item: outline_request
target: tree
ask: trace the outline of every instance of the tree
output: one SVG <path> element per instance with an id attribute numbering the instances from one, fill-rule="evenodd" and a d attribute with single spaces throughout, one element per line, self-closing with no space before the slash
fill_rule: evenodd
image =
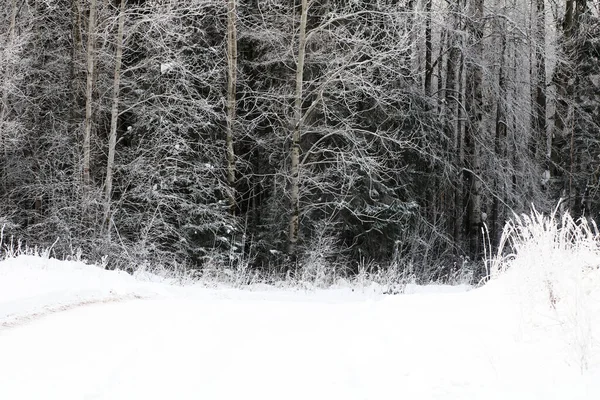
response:
<path id="1" fill-rule="evenodd" d="M 463 137 L 461 128 L 462 96 L 462 52 L 461 35 L 457 34 L 461 30 L 460 11 L 460 0 L 456 0 L 449 5 L 448 12 L 449 21 L 448 26 L 448 54 L 446 62 L 446 71 L 444 101 L 446 105 L 445 109 L 446 119 L 445 124 L 446 136 L 452 139 L 452 152 L 454 159 L 447 160 L 454 165 L 463 165 Z M 452 203 L 449 208 L 453 211 L 451 232 L 453 238 L 456 243 L 462 242 L 462 202 L 463 198 L 462 189 L 462 180 L 457 178 L 452 186 Z"/>
<path id="2" fill-rule="evenodd" d="M 483 8 L 483 0 L 474 0 L 469 3 L 468 10 L 469 22 L 466 27 L 469 34 L 470 53 L 466 63 L 465 111 L 468 119 L 465 129 L 465 165 L 464 169 L 465 183 L 465 201 L 467 210 L 466 217 L 466 231 L 469 242 L 469 252 L 474 259 L 479 258 L 480 248 L 480 230 L 482 226 L 481 195 L 481 190 L 480 143 L 483 126 L 483 94 L 482 90 L 483 74 L 481 63 L 483 56 L 483 38 L 484 31 Z"/>
<path id="3" fill-rule="evenodd" d="M 431 26 L 432 14 L 432 0 L 425 0 L 425 68 L 425 95 L 431 95 L 432 87 L 432 78 L 433 74 L 432 55 L 433 50 L 432 47 L 432 30 Z"/>
<path id="4" fill-rule="evenodd" d="M 83 181 L 85 185 L 89 185 L 91 181 L 90 178 L 91 139 L 91 135 L 93 122 L 93 96 L 94 76 L 95 54 L 94 54 L 96 27 L 96 0 L 90 0 L 88 22 L 87 47 L 87 52 L 86 56 L 87 60 L 87 78 L 85 100 L 86 98 L 85 126 L 83 142 Z"/>
<path id="5" fill-rule="evenodd" d="M 357 255 L 371 253 L 378 258 L 393 254 L 395 231 L 408 222 L 417 208 L 399 182 L 400 175 L 407 167 L 402 163 L 415 154 L 410 154 L 417 144 L 414 136 L 424 137 L 434 124 L 427 112 L 428 106 L 424 103 L 419 104 L 421 92 L 411 92 L 408 88 L 414 77 L 405 73 L 411 69 L 405 63 L 408 58 L 410 30 L 406 25 L 407 12 L 393 5 L 366 4 L 325 8 L 301 8 L 298 35 L 299 50 L 294 60 L 295 72 L 292 120 L 290 187 L 291 217 L 289 225 L 290 255 L 301 236 L 310 237 L 324 219 L 329 219 L 329 225 L 338 223 L 342 234 L 337 243 L 353 248 Z M 409 105 L 425 112 L 422 119 L 414 115 L 404 116 Z M 377 251 L 370 245 L 377 236 L 387 243 Z M 368 230 L 374 239 L 368 239 L 363 230 Z"/>
<path id="6" fill-rule="evenodd" d="M 593 13 L 585 0 L 568 0 L 560 26 L 559 50 L 562 58 L 555 68 L 552 80 L 555 92 L 552 138 L 553 186 L 555 196 L 566 199 L 564 205 L 576 215 L 597 217 L 598 208 L 591 201 L 597 193 L 597 158 L 600 153 L 597 139 L 599 110 L 596 93 L 598 85 L 594 77 L 598 72 L 597 62 L 600 52 L 597 35 L 600 31 L 598 16 Z"/>
<path id="7" fill-rule="evenodd" d="M 121 108 L 117 124 L 117 139 L 112 201 L 114 226 L 125 244 L 136 257 L 168 264 L 181 264 L 199 268 L 214 257 L 239 252 L 237 223 L 230 212 L 230 195 L 227 135 L 228 112 L 226 103 L 228 82 L 227 41 L 227 4 L 215 1 L 177 2 L 144 4 L 129 12 L 125 42 L 129 44 L 124 50 L 119 104 Z"/>
<path id="8" fill-rule="evenodd" d="M 290 177 L 291 183 L 290 194 L 291 212 L 289 226 L 289 243 L 288 254 L 294 258 L 296 255 L 296 249 L 298 240 L 300 209 L 299 169 L 300 159 L 300 143 L 302 132 L 302 108 L 304 76 L 304 64 L 306 48 L 306 29 L 308 14 L 308 0 L 301 0 L 300 20 L 298 31 L 298 43 L 294 100 L 293 118 L 291 126 L 293 131 L 292 136 L 290 162 Z"/>
<path id="9" fill-rule="evenodd" d="M 237 29 L 236 25 L 237 15 L 237 7 L 236 0 L 227 0 L 227 66 L 228 72 L 227 85 L 227 132 L 226 136 L 227 154 L 227 180 L 229 187 L 228 195 L 232 214 L 235 213 L 236 204 L 235 195 L 236 170 L 235 165 L 234 136 L 234 129 L 236 116 L 237 98 L 236 100 L 237 70 Z"/>
<path id="10" fill-rule="evenodd" d="M 546 165 L 548 139 L 546 131 L 546 73 L 545 40 L 546 36 L 545 29 L 545 0 L 535 0 L 535 8 L 532 17 L 532 53 L 531 57 L 532 67 L 532 101 L 533 109 L 532 122 L 531 151 L 533 156 L 538 160 Z"/>
<path id="11" fill-rule="evenodd" d="M 123 34 L 125 18 L 125 8 L 126 0 L 121 0 L 120 4 L 118 20 L 118 25 L 115 44 L 116 48 L 112 102 L 110 129 L 108 147 L 108 158 L 106 171 L 104 209 L 104 220 L 107 236 L 110 241 L 111 223 L 111 216 L 110 214 L 115 152 L 119 111 L 119 96 L 121 73 L 121 69 L 123 50 Z"/>
<path id="12" fill-rule="evenodd" d="M 559 12 L 556 44 L 550 27 L 558 2 L 498 0 L 405 1 L 389 0 L 354 2 L 315 0 L 207 0 L 117 3 L 75 0 L 25 3 L 3 0 L 0 65 L 1 215 L 10 222 L 11 233 L 33 244 L 52 247 L 59 255 L 69 255 L 78 247 L 92 259 L 108 254 L 118 263 L 134 259 L 199 268 L 232 267 L 241 262 L 270 271 L 293 267 L 310 272 L 310 263 L 356 269 L 359 264 L 412 266 L 410 272 L 426 280 L 450 276 L 460 266 L 481 259 L 481 227 L 489 225 L 492 242 L 496 241 L 506 215 L 525 211 L 532 203 L 546 211 L 562 196 L 577 215 L 596 216 L 600 144 L 598 137 L 598 15 L 587 0 L 568 0 Z M 548 148 L 552 149 L 548 175 Z M 119 240 L 106 240 L 108 232 Z"/>
<path id="13" fill-rule="evenodd" d="M 9 101 L 9 96 L 11 83 L 11 79 L 13 72 L 13 65 L 14 61 L 11 56 L 11 52 L 16 52 L 15 33 L 18 8 L 17 0 L 12 0 L 10 6 L 10 13 L 8 30 L 3 48 L 2 61 L 0 65 L 0 72 L 2 75 L 1 87 L 2 91 L 2 97 L 0 107 L 0 148 L 2 152 L 2 167 L 2 173 L 0 185 L 0 192 L 6 191 L 6 177 L 5 164 L 8 158 L 8 141 L 6 137 L 9 129 L 9 123 L 7 119 L 8 115 L 8 110 L 10 106 Z"/>

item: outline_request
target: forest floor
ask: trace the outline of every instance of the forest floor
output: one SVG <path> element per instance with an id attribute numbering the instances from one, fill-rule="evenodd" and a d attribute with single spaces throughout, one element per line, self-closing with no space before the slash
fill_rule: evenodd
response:
<path id="1" fill-rule="evenodd" d="M 375 288 L 341 288 L 321 290 L 278 289 L 266 286 L 249 287 L 243 290 L 194 284 L 182 286 L 132 277 L 124 272 L 104 270 L 95 266 L 23 255 L 0 262 L 0 399 L 208 399 L 329 399 L 504 399 L 600 399 L 600 348 L 597 339 L 600 300 L 572 313 L 551 302 L 540 304 L 539 297 L 516 290 L 509 273 L 480 288 L 432 286 L 409 287 L 411 294 L 385 295 Z"/>

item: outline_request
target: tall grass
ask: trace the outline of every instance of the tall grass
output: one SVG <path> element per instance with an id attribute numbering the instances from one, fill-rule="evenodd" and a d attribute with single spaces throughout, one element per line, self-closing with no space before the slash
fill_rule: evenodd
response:
<path id="1" fill-rule="evenodd" d="M 516 215 L 505 226 L 497 253 L 486 262 L 492 280 L 504 283 L 511 293 L 516 294 L 521 307 L 529 322 L 538 325 L 554 325 L 564 335 L 572 361 L 584 371 L 589 368 L 595 357 L 599 343 L 598 338 L 600 327 L 600 235 L 595 223 L 584 218 L 575 221 L 567 212 L 559 218 L 556 212 L 547 216 L 533 210 L 530 215 Z"/>

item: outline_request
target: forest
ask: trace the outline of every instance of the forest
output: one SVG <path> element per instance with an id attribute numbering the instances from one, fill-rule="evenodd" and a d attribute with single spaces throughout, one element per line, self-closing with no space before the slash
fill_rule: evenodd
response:
<path id="1" fill-rule="evenodd" d="M 487 274 L 482 259 L 497 247 L 506 219 L 520 213 L 566 211 L 576 218 L 597 219 L 600 205 L 600 0 L 0 0 L 0 207 L 1 245 L 45 248 L 58 258 L 82 255 L 94 262 L 107 258 L 110 265 L 122 267 L 142 263 L 201 271 L 245 268 L 263 274 L 291 274 L 321 270 L 350 275 L 361 269 L 402 271 L 418 280 L 448 281 L 468 271 L 476 282 Z"/>

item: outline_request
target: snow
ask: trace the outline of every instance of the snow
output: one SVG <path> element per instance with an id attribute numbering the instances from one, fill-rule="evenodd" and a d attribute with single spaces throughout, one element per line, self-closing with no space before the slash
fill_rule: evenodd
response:
<path id="1" fill-rule="evenodd" d="M 17 258 L 10 258 L 0 263 L 0 326 L 16 324 L 21 320 L 44 315 L 50 312 L 76 306 L 82 303 L 104 302 L 135 297 L 145 297 L 153 295 L 159 292 L 159 287 L 150 285 L 135 279 L 123 271 L 115 271 L 109 272 L 97 267 L 87 265 L 81 262 L 66 261 L 23 255 Z"/>
<path id="2" fill-rule="evenodd" d="M 177 67 L 178 67 L 178 63 L 173 61 L 174 62 L 161 63 L 160 66 L 160 71 L 161 75 L 166 73 L 172 70 Z"/>
<path id="3" fill-rule="evenodd" d="M 586 349 L 588 365 L 582 370 L 570 341 L 568 325 L 557 323 L 560 319 L 551 308 L 525 307 L 521 290 L 515 289 L 517 273 L 503 275 L 481 288 L 407 285 L 405 295 L 387 296 L 372 288 L 341 288 L 325 290 L 278 289 L 264 285 L 245 290 L 207 287 L 200 285 L 175 286 L 147 273 L 134 276 L 80 263 L 26 256 L 0 261 L 0 399 L 394 399 L 600 399 L 600 369 L 596 343 Z M 592 339 L 599 325 L 589 320 Z"/>

